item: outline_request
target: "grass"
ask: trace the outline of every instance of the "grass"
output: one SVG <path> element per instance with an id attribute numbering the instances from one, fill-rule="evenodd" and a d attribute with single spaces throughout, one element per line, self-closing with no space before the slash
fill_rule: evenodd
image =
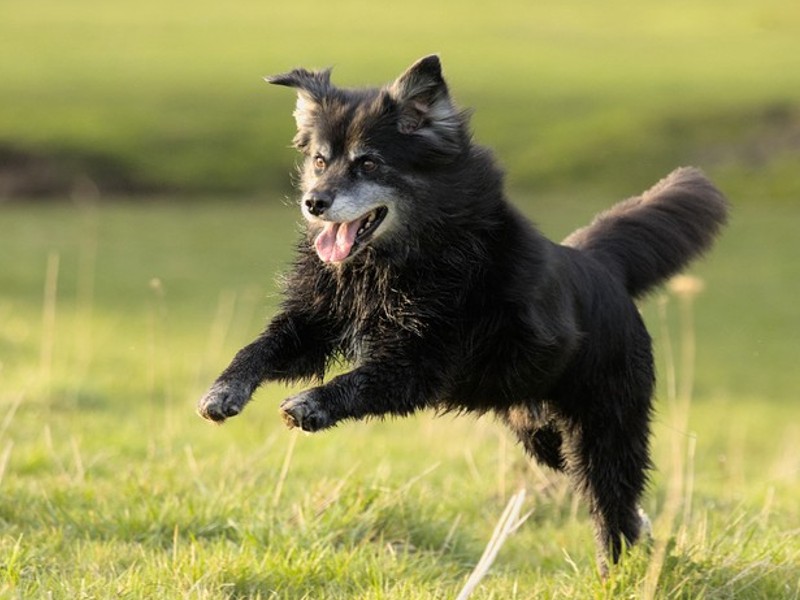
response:
<path id="1" fill-rule="evenodd" d="M 7 257 L 0 278 L 0 598 L 455 598 L 479 559 L 509 498 L 521 487 L 528 491 L 522 511 L 532 515 L 503 545 L 491 570 L 472 598 L 799 598 L 800 456 L 793 349 L 800 320 L 795 304 L 800 280 L 792 256 L 800 215 L 797 205 L 744 203 L 712 256 L 693 270 L 706 284 L 691 306 L 694 324 L 683 321 L 679 299 L 667 291 L 642 306 L 656 340 L 661 378 L 653 438 L 656 469 L 644 506 L 654 521 L 656 539 L 650 551 L 638 546 L 605 582 L 595 572 L 590 520 L 564 480 L 534 466 L 493 420 L 420 415 L 407 420 L 346 424 L 322 435 L 300 436 L 282 428 L 276 405 L 288 392 L 277 385 L 264 388 L 243 417 L 216 428 L 193 415 L 194 402 L 235 350 L 257 332 L 276 301 L 272 279 L 287 263 L 295 228 L 294 210 L 279 203 L 206 201 L 187 203 L 133 202 L 2 206 L 0 255 Z M 521 204 L 553 238 L 561 236 L 611 199 L 550 196 Z M 684 361 L 685 343 L 694 334 L 696 359 Z"/>
<path id="2" fill-rule="evenodd" d="M 296 2 L 141 0 L 133 6 L 90 0 L 0 4 L 0 54 L 11 59 L 0 61 L 0 197 L 49 192 L 65 202 L 0 205 L 0 598 L 455 598 L 479 561 L 509 500 L 523 488 L 525 523 L 505 540 L 474 598 L 800 598 L 800 439 L 796 368 L 800 263 L 794 259 L 800 225 L 798 147 L 800 86 L 794 74 L 800 47 L 800 6 L 788 0 L 710 2 L 508 2 L 496 7 L 415 0 L 394 4 Z M 660 380 L 652 443 L 656 468 L 644 507 L 654 521 L 655 543 L 635 548 L 604 582 L 597 576 L 589 517 L 564 480 L 528 463 L 504 430 L 490 419 L 417 416 L 408 420 L 344 424 L 334 431 L 307 437 L 283 429 L 276 407 L 289 390 L 267 385 L 242 417 L 216 428 L 194 416 L 194 402 L 239 347 L 257 333 L 278 302 L 272 281 L 289 261 L 297 215 L 279 199 L 288 194 L 292 94 L 265 86 L 259 77 L 298 65 L 336 67 L 335 80 L 354 85 L 387 81 L 420 55 L 440 51 L 456 100 L 477 109 L 473 121 L 478 139 L 496 148 L 523 209 L 558 239 L 622 195 L 638 192 L 679 164 L 696 164 L 709 172 L 734 201 L 733 221 L 711 256 L 692 270 L 706 287 L 690 304 L 666 290 L 641 304 L 656 342 Z M 106 194 L 122 190 L 162 193 L 105 203 Z"/>
<path id="3" fill-rule="evenodd" d="M 389 81 L 417 57 L 440 51 L 456 100 L 477 110 L 474 123 L 480 139 L 498 149 L 517 187 L 551 191 L 579 185 L 602 185 L 615 194 L 630 185 L 646 186 L 680 161 L 720 171 L 757 190 L 781 182 L 774 194 L 797 197 L 796 158 L 800 86 L 792 76 L 800 49 L 800 7 L 791 0 L 731 0 L 722 7 L 711 0 L 670 2 L 615 0 L 602 3 L 513 0 L 491 10 L 477 4 L 415 0 L 389 5 L 355 1 L 237 2 L 236 9 L 207 0 L 139 0 L 135 5 L 89 0 L 8 2 L 0 6 L 0 54 L 15 58 L 0 62 L 3 95 L 0 116 L 0 161 L 28 160 L 24 179 L 0 181 L 0 193 L 85 189 L 245 193 L 284 186 L 293 155 L 283 150 L 292 136 L 291 92 L 267 87 L 260 77 L 299 65 L 318 67 L 336 65 L 335 80 L 355 86 Z M 765 164 L 775 165 L 783 177 L 752 179 Z"/>

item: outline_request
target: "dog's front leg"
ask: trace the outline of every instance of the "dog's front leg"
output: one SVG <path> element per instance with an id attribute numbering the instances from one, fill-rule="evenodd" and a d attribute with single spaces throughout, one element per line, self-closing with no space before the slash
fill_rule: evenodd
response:
<path id="1" fill-rule="evenodd" d="M 240 413 L 258 386 L 264 381 L 273 380 L 294 381 L 316 377 L 322 379 L 327 359 L 333 348 L 332 332 L 309 316 L 281 312 L 257 339 L 240 350 L 207 392 L 198 402 L 198 413 L 205 418 L 217 422 L 221 422 Z"/>
<path id="2" fill-rule="evenodd" d="M 289 427 L 297 427 L 310 432 L 328 428 L 345 419 L 360 419 L 368 416 L 397 415 L 403 416 L 429 405 L 436 396 L 437 379 L 434 374 L 425 374 L 413 369 L 398 369 L 390 364 L 372 365 L 368 364 L 333 379 L 327 384 L 309 389 L 287 399 L 280 405 L 283 418 Z"/>

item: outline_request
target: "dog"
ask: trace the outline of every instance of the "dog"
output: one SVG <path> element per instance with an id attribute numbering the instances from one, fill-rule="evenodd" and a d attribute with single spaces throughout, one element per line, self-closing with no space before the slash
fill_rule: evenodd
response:
<path id="1" fill-rule="evenodd" d="M 297 70 L 267 78 L 267 82 L 297 90 L 295 146 L 304 155 L 300 170 L 300 207 L 306 227 L 288 277 L 281 309 L 255 341 L 240 350 L 198 404 L 199 415 L 219 423 L 240 413 L 260 383 L 314 381 L 317 385 L 283 401 L 280 409 L 287 425 L 311 432 L 327 429 L 343 420 L 410 414 L 423 409 L 497 415 L 509 427 L 529 455 L 550 468 L 567 473 L 587 501 L 595 527 L 601 568 L 618 561 L 623 548 L 639 540 L 644 522 L 638 508 L 650 471 L 649 432 L 655 378 L 651 340 L 634 302 L 708 250 L 727 220 L 728 201 L 698 169 L 678 168 L 646 192 L 615 205 L 558 244 L 548 240 L 505 198 L 502 173 L 491 151 L 472 141 L 468 115 L 452 101 L 438 55 L 421 58 L 390 84 L 380 88 L 344 89 L 331 84 L 330 71 Z M 327 366 L 344 359 L 354 369 L 323 383 Z"/>

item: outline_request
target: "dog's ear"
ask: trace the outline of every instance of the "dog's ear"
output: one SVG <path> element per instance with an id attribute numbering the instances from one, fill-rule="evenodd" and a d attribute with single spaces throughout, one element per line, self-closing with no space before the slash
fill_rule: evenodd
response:
<path id="1" fill-rule="evenodd" d="M 433 144 L 435 153 L 444 156 L 457 154 L 462 148 L 466 133 L 466 113 L 458 110 L 451 100 L 447 85 L 442 74 L 441 62 L 438 55 L 430 55 L 419 60 L 410 67 L 394 82 L 388 88 L 391 96 L 397 104 L 399 113 L 397 128 L 402 134 L 420 134 Z"/>
<path id="2" fill-rule="evenodd" d="M 305 69 L 295 69 L 287 73 L 264 78 L 270 84 L 280 85 L 295 88 L 298 94 L 294 115 L 298 129 L 310 128 L 315 114 L 315 109 L 330 92 L 332 87 L 330 80 L 331 68 L 320 71 L 309 71 Z"/>
<path id="3" fill-rule="evenodd" d="M 438 55 L 430 55 L 419 60 L 406 70 L 389 88 L 400 109 L 398 128 L 400 132 L 408 134 L 413 133 L 428 125 L 432 125 L 437 121 L 450 119 L 457 112 L 450 99 L 446 83 L 442 75 L 441 63 Z"/>

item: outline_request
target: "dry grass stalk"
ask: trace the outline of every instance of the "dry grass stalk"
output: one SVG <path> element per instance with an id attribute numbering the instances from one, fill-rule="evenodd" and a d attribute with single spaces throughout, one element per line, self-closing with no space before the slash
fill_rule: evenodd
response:
<path id="1" fill-rule="evenodd" d="M 455 600 L 465 600 L 471 595 L 488 572 L 500 549 L 508 537 L 529 517 L 531 512 L 519 519 L 519 515 L 526 495 L 524 487 L 511 497 L 501 517 L 496 526 L 492 536 L 479 561 Z"/>
<path id="2" fill-rule="evenodd" d="M 680 338 L 681 378 L 679 385 L 667 320 L 667 297 L 663 296 L 658 304 L 665 355 L 668 402 L 672 419 L 672 471 L 663 512 L 659 519 L 663 528 L 655 544 L 645 577 L 641 597 L 645 599 L 654 598 L 664 565 L 669 539 L 674 535 L 678 514 L 683 512 L 678 534 L 679 541 L 685 541 L 685 529 L 691 516 L 691 504 L 694 486 L 694 473 L 693 468 L 696 439 L 687 432 L 694 383 L 695 339 L 693 307 L 695 298 L 704 288 L 703 280 L 693 276 L 683 275 L 674 278 L 668 283 L 669 290 L 679 299 L 681 330 Z"/>

